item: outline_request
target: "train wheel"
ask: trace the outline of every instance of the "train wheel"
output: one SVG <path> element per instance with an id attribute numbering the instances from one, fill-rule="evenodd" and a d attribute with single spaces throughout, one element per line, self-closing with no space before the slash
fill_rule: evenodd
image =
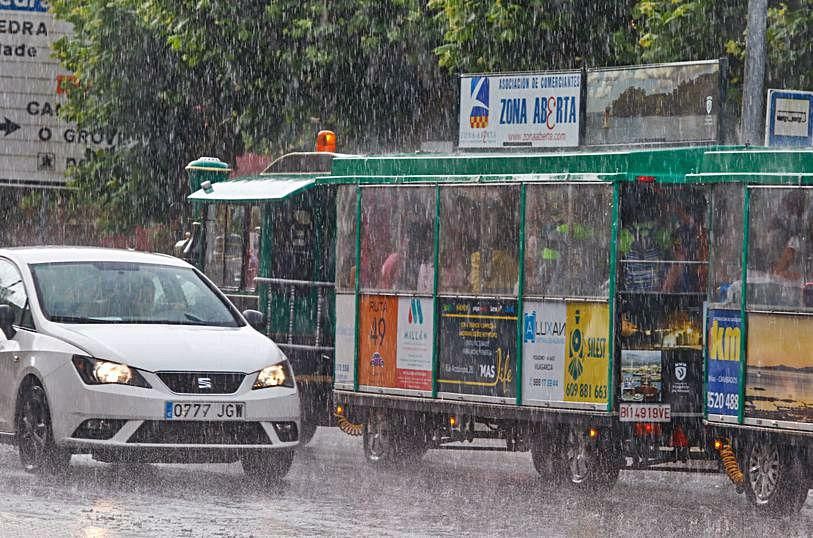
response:
<path id="1" fill-rule="evenodd" d="M 799 461 L 787 447 L 766 436 L 759 436 L 747 444 L 745 459 L 745 490 L 748 497 L 758 510 L 779 515 L 794 513 L 800 510 L 806 499 L 808 487 L 803 478 L 803 470 Z"/>
<path id="2" fill-rule="evenodd" d="M 394 463 L 398 459 L 399 453 L 397 445 L 395 432 L 393 430 L 391 422 L 383 413 L 374 411 L 369 414 L 363 433 L 363 445 L 365 457 L 370 464 L 379 465 L 386 465 Z"/>
<path id="3" fill-rule="evenodd" d="M 564 472 L 568 482 L 575 487 L 594 490 L 599 489 L 610 489 L 615 483 L 619 475 L 620 469 L 612 450 L 610 440 L 598 439 L 590 439 L 587 432 L 582 427 L 569 429 L 565 444 L 564 453 Z"/>
<path id="4" fill-rule="evenodd" d="M 539 434 L 533 439 L 531 446 L 531 456 L 534 467 L 544 481 L 554 485 L 560 483 L 563 478 L 562 465 L 563 456 L 560 437 L 554 432 L 548 432 Z"/>

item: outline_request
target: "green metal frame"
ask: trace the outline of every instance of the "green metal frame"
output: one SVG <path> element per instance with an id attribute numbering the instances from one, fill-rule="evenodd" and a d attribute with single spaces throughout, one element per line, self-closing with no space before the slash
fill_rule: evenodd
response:
<path id="1" fill-rule="evenodd" d="M 440 185 L 435 185 L 435 219 L 433 229 L 433 265 L 434 269 L 433 282 L 433 330 L 432 367 L 432 398 L 436 398 L 438 391 L 439 347 L 439 322 L 440 314 L 438 297 L 439 275 L 439 245 L 441 225 L 440 224 L 440 207 L 441 203 L 440 190 Z"/>
<path id="2" fill-rule="evenodd" d="M 608 350 L 608 394 L 607 411 L 613 411 L 615 402 L 614 383 L 615 358 L 616 298 L 617 277 L 618 271 L 617 249 L 619 232 L 620 206 L 620 186 L 617 182 L 613 183 L 610 249 L 610 267 L 608 299 L 609 321 Z"/>
<path id="3" fill-rule="evenodd" d="M 739 387 L 738 410 L 737 417 L 739 425 L 743 423 L 744 415 L 745 394 L 747 339 L 747 316 L 746 312 L 748 287 L 747 282 L 748 246 L 749 241 L 750 217 L 750 190 L 746 185 L 744 194 L 743 211 L 743 225 L 742 264 L 740 308 L 741 323 L 740 334 L 740 358 Z"/>
<path id="4" fill-rule="evenodd" d="M 517 317 L 516 344 L 516 357 L 515 361 L 516 369 L 516 404 L 521 406 L 523 395 L 522 389 L 523 381 L 523 345 L 524 311 L 523 301 L 524 289 L 525 227 L 526 207 L 526 192 L 527 184 L 523 183 L 520 190 L 520 220 L 518 262 L 518 282 L 517 305 L 516 313 Z"/>

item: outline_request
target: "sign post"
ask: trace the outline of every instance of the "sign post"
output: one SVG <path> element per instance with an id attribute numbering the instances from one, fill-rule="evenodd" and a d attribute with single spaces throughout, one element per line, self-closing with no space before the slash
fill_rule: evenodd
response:
<path id="1" fill-rule="evenodd" d="M 805 91 L 768 89 L 765 129 L 765 146 L 787 146 L 798 147 L 813 146 L 813 124 L 810 120 L 810 116 L 813 111 L 813 92 Z"/>
<path id="2" fill-rule="evenodd" d="M 58 117 L 63 96 L 63 86 L 73 78 L 62 69 L 51 53 L 51 45 L 58 39 L 73 32 L 70 24 L 56 20 L 47 11 L 47 3 L 43 0 L 15 0 L 0 3 L 0 64 L 3 75 L 0 79 L 0 185 L 61 187 L 66 183 L 65 172 L 69 166 L 77 164 L 85 157 L 87 149 L 109 147 L 116 144 L 116 133 L 91 132 L 79 129 Z"/>

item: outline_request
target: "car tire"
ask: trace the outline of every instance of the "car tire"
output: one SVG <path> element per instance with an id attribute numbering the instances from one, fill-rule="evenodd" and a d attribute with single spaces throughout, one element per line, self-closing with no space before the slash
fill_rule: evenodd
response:
<path id="1" fill-rule="evenodd" d="M 291 469 L 294 457 L 294 453 L 293 449 L 279 449 L 281 450 L 250 452 L 241 455 L 240 460 L 245 474 L 251 481 L 262 484 L 275 483 L 280 482 L 288 473 Z"/>
<path id="2" fill-rule="evenodd" d="M 779 516 L 797 513 L 807 499 L 808 485 L 804 479 L 804 470 L 799 459 L 789 447 L 767 436 L 756 436 L 747 443 L 744 459 L 745 477 L 745 493 L 758 512 Z"/>
<path id="3" fill-rule="evenodd" d="M 616 456 L 610 448 L 612 439 L 605 439 L 591 440 L 583 427 L 573 427 L 567 432 L 562 457 L 565 480 L 573 487 L 591 491 L 608 490 L 613 487 L 620 474 L 620 467 Z M 604 435 L 610 435 L 608 431 Z"/>
<path id="4" fill-rule="evenodd" d="M 317 430 L 318 425 L 314 422 L 302 420 L 300 430 L 298 438 L 300 446 L 305 446 L 311 442 Z"/>
<path id="5" fill-rule="evenodd" d="M 71 452 L 55 445 L 51 417 L 45 391 L 37 382 L 31 382 L 23 387 L 18 402 L 18 408 L 16 416 L 16 440 L 21 462 L 25 470 L 32 473 L 60 474 L 66 472 L 70 462 Z"/>

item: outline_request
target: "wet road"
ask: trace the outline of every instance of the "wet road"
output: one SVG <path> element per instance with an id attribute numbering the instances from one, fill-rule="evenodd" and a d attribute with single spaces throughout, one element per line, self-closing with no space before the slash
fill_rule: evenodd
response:
<path id="1" fill-rule="evenodd" d="M 813 534 L 813 494 L 797 518 L 776 520 L 753 515 L 744 497 L 737 495 L 725 476 L 658 472 L 624 472 L 613 491 L 588 497 L 546 487 L 534 472 L 529 455 L 464 451 L 432 451 L 416 466 L 392 470 L 373 469 L 362 460 L 360 438 L 351 438 L 334 429 L 320 429 L 310 446 L 301 450 L 286 481 L 275 489 L 259 489 L 247 483 L 238 464 L 177 466 L 169 465 L 116 466 L 98 463 L 86 457 L 75 457 L 69 475 L 56 481 L 24 473 L 12 447 L 0 446 L 0 536 L 158 536 L 389 535 L 594 536 L 644 534 L 651 536 L 738 535 L 808 536 Z"/>

